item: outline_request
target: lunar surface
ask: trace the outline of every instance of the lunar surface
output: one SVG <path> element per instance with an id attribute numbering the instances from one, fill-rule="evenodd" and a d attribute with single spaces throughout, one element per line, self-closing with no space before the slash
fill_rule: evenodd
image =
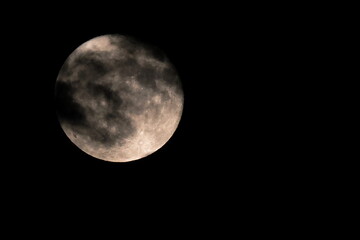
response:
<path id="1" fill-rule="evenodd" d="M 183 107 L 183 93 L 181 83 L 176 70 L 167 57 L 160 49 L 123 35 L 103 35 L 92 39 L 82 44 L 69 55 L 59 72 L 56 83 L 55 98 L 57 115 L 61 126 L 68 138 L 79 148 L 86 153 L 96 158 L 113 162 L 125 162 L 139 159 L 153 153 L 162 147 L 173 135 L 181 118 Z"/>

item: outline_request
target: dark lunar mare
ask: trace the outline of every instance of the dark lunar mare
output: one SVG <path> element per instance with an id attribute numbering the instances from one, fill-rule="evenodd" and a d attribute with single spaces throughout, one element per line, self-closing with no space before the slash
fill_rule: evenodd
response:
<path id="1" fill-rule="evenodd" d="M 104 62 L 100 61 L 92 52 L 88 55 L 82 54 L 82 60 L 76 59 L 72 65 L 65 63 L 59 74 L 58 80 L 56 85 L 55 94 L 55 102 L 59 119 L 63 123 L 67 124 L 72 131 L 77 135 L 86 135 L 94 142 L 103 146 L 110 147 L 116 143 L 121 143 L 121 140 L 126 138 L 134 132 L 135 128 L 132 123 L 121 111 L 117 111 L 122 106 L 122 100 L 120 95 L 112 90 L 108 87 L 98 82 L 98 77 L 105 74 L 110 69 L 106 69 Z M 75 93 L 83 91 L 89 99 L 94 99 L 99 102 L 102 100 L 106 102 L 106 107 L 102 106 L 103 116 L 98 116 L 94 110 L 76 101 L 74 97 Z M 96 121 L 97 117 L 102 117 L 102 121 L 106 122 L 108 126 L 112 126 L 114 130 L 109 132 L 109 128 L 103 126 L 100 121 Z M 81 65 L 85 65 L 79 72 L 75 72 Z M 71 78 L 71 82 L 65 82 L 64 78 Z"/>
<path id="2" fill-rule="evenodd" d="M 57 111 L 57 113 L 62 122 L 65 122 L 75 126 L 80 126 L 86 124 L 86 112 L 85 108 L 74 100 L 73 95 L 76 90 L 69 84 L 61 81 L 57 81 L 55 93 L 55 104 Z"/>

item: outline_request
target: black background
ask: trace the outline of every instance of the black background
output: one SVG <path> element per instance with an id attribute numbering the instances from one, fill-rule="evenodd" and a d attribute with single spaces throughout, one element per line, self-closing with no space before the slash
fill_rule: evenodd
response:
<path id="1" fill-rule="evenodd" d="M 38 11 L 20 18 L 11 26 L 6 26 L 3 31 L 6 37 L 3 46 L 9 65 L 4 69 L 8 74 L 7 85 L 3 89 L 4 107 L 9 113 L 4 116 L 6 137 L 10 146 L 6 148 L 2 170 L 7 177 L 3 184 L 11 193 L 10 202 L 16 202 L 23 212 L 40 213 L 47 218 L 65 216 L 69 221 L 74 213 L 73 208 L 83 216 L 108 213 L 117 216 L 127 213 L 139 222 L 145 212 L 151 216 L 161 216 L 165 219 L 185 218 L 196 227 L 197 221 L 214 224 L 220 220 L 216 216 L 248 214 L 250 223 L 255 216 L 274 216 L 274 211 L 290 207 L 291 211 L 304 211 L 303 205 L 298 205 L 296 210 L 290 206 L 302 198 L 299 192 L 304 191 L 312 172 L 304 149 L 311 147 L 303 139 L 307 119 L 294 109 L 300 108 L 294 96 L 299 94 L 302 56 L 306 53 L 306 43 L 309 39 L 301 34 L 303 30 L 299 22 L 291 17 L 295 10 L 279 15 L 268 10 L 266 6 L 226 6 L 180 6 L 175 4 L 154 10 L 144 6 L 140 8 L 123 6 L 85 9 L 46 7 L 47 11 Z M 64 134 L 57 119 L 54 104 L 54 88 L 58 72 L 68 55 L 82 43 L 96 36 L 112 33 L 130 35 L 163 49 L 177 69 L 182 81 L 185 98 L 183 115 L 177 130 L 165 146 L 145 159 L 127 163 L 111 163 L 96 159 L 79 150 Z"/>

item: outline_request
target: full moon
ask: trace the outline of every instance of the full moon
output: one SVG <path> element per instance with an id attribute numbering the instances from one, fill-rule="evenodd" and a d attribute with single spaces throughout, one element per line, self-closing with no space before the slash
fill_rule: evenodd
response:
<path id="1" fill-rule="evenodd" d="M 126 162 L 141 159 L 153 153 L 162 147 L 172 136 L 177 128 L 182 115 L 184 98 L 181 82 L 176 70 L 164 52 L 156 47 L 127 36 L 113 34 L 96 37 L 82 44 L 68 56 L 60 70 L 56 80 L 55 93 L 56 112 L 61 126 L 66 135 L 79 149 L 96 158 L 107 161 L 116 162 Z"/>

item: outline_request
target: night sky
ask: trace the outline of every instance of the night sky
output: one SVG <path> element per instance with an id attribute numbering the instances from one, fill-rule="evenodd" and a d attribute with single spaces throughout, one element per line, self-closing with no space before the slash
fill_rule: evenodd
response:
<path id="1" fill-rule="evenodd" d="M 20 195 L 17 199 L 19 205 L 26 209 L 32 205 L 42 208 L 43 204 L 57 205 L 55 212 L 59 214 L 69 206 L 81 206 L 84 201 L 99 211 L 106 208 L 121 212 L 122 207 L 130 203 L 133 208 L 152 209 L 167 206 L 177 214 L 191 216 L 194 207 L 200 216 L 205 217 L 214 213 L 237 211 L 240 201 L 246 209 L 268 209 L 264 204 L 273 204 L 272 200 L 293 194 L 291 190 L 297 187 L 302 182 L 294 176 L 300 175 L 298 168 L 303 168 L 302 154 L 292 136 L 302 128 L 293 121 L 299 116 L 290 111 L 294 106 L 288 99 L 296 90 L 288 81 L 292 66 L 290 55 L 296 51 L 291 41 L 295 36 L 288 32 L 289 26 L 279 24 L 280 20 L 258 13 L 214 10 L 210 12 L 203 8 L 176 14 L 175 6 L 163 15 L 154 13 L 145 15 L 128 14 L 122 17 L 122 11 L 117 14 L 87 13 L 65 12 L 56 14 L 50 11 L 38 19 L 23 19 L 14 27 L 7 29 L 9 44 L 15 44 L 16 54 L 10 52 L 8 74 L 11 88 L 1 89 L 11 96 L 2 102 L 10 113 L 4 117 L 10 127 L 8 154 L 3 158 L 4 164 L 2 170 L 17 181 L 15 188 L 7 185 L 7 189 Z M 56 116 L 54 100 L 55 81 L 62 65 L 71 52 L 85 41 L 102 34 L 124 34 L 133 36 L 158 47 L 164 51 L 177 70 L 183 85 L 184 95 L 184 107 L 181 121 L 172 138 L 158 151 L 143 159 L 127 163 L 112 163 L 96 159 L 79 150 L 64 134 Z M 25 198 L 32 198 L 26 205 L 20 201 Z"/>

